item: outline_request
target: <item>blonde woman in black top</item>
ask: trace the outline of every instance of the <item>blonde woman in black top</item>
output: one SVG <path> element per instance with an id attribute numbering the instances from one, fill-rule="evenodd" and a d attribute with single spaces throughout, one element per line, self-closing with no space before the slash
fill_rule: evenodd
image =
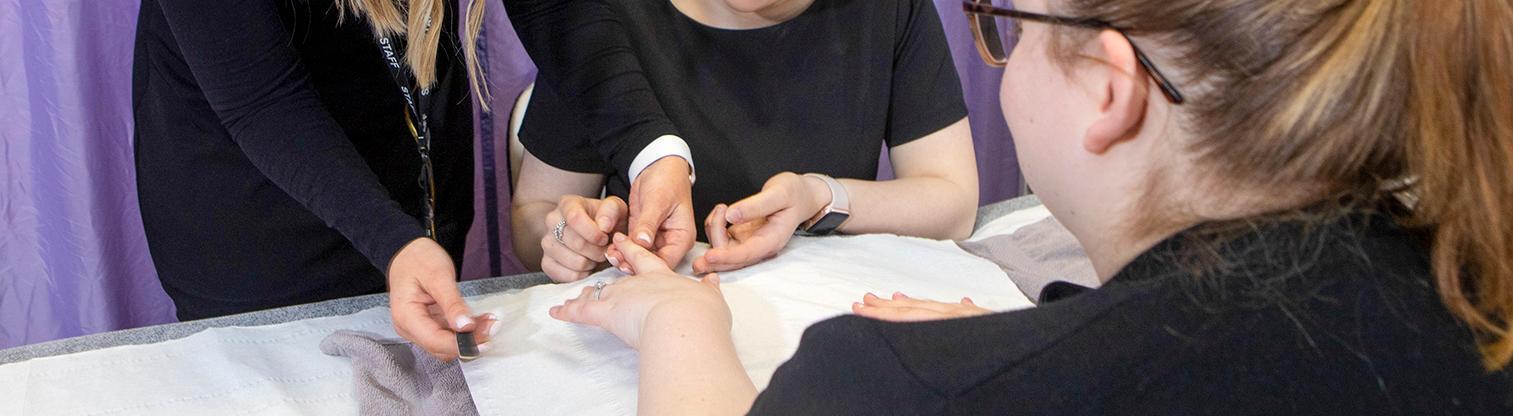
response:
<path id="1" fill-rule="evenodd" d="M 696 280 L 673 274 L 654 256 L 618 235 L 613 238 L 637 274 L 551 309 L 557 319 L 604 328 L 640 351 L 640 411 L 659 414 L 1513 414 L 1509 368 L 1513 355 L 1513 103 L 1513 4 L 1505 1 L 1349 0 L 1019 0 L 1013 9 L 983 1 L 965 3 L 985 59 L 1006 66 L 1001 96 L 1025 172 L 1046 205 L 1083 244 L 1104 286 L 1022 311 L 994 314 L 969 304 L 864 295 L 853 307 L 857 314 L 821 322 L 807 330 L 794 357 L 779 368 L 761 394 L 742 369 L 730 339 L 731 317 L 714 274 Z"/>
<path id="2" fill-rule="evenodd" d="M 176 304 L 180 319 L 188 320 L 384 291 L 389 287 L 397 330 L 444 358 L 456 354 L 454 330 L 487 329 L 465 308 L 454 282 L 472 215 L 472 110 L 468 81 L 478 73 L 470 64 L 484 3 L 475 0 L 465 12 L 455 2 L 443 0 L 373 0 L 249 1 L 144 0 L 138 23 L 133 95 L 139 197 L 149 248 L 164 288 Z"/>

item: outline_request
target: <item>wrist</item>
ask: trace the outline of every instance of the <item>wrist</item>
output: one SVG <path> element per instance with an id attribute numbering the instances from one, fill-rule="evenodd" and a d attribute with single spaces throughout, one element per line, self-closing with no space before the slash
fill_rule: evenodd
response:
<path id="1" fill-rule="evenodd" d="M 802 182 L 806 191 L 807 199 L 810 205 L 804 210 L 810 214 L 804 223 L 806 224 L 816 220 L 822 215 L 826 207 L 830 205 L 833 198 L 833 196 L 828 184 L 821 179 L 813 176 L 805 175 L 801 175 Z"/>
<path id="2" fill-rule="evenodd" d="M 634 183 L 639 183 L 645 180 L 657 180 L 664 177 L 674 180 L 683 179 L 688 181 L 691 168 L 688 162 L 681 157 L 673 156 L 666 156 L 654 162 L 643 171 L 635 178 Z"/>

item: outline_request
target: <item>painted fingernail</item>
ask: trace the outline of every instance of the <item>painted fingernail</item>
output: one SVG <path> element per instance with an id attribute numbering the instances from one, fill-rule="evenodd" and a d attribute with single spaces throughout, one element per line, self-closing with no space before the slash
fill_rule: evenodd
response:
<path id="1" fill-rule="evenodd" d="M 619 267 L 619 263 L 617 259 L 613 256 L 607 256 L 607 261 L 613 266 L 618 268 Z"/>
<path id="2" fill-rule="evenodd" d="M 485 342 L 487 343 L 479 344 L 477 347 L 478 352 L 483 353 L 490 351 L 492 348 L 492 342 Z"/>
<path id="3" fill-rule="evenodd" d="M 646 232 L 638 233 L 637 240 L 647 244 L 652 244 L 652 240 L 650 236 Z"/>
<path id="4" fill-rule="evenodd" d="M 461 330 L 467 326 L 474 323 L 473 319 L 465 315 L 461 316 L 458 316 L 455 321 L 455 325 L 454 329 Z"/>
<path id="5" fill-rule="evenodd" d="M 502 327 L 502 323 L 495 318 L 489 330 L 489 335 L 491 339 L 498 334 Z"/>

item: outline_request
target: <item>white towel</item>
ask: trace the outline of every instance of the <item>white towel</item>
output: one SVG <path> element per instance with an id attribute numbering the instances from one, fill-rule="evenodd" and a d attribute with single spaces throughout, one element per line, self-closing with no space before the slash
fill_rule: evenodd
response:
<path id="1" fill-rule="evenodd" d="M 885 297 L 897 290 L 919 298 L 954 301 L 970 295 L 979 305 L 996 310 L 1024 309 L 1032 304 L 995 264 L 961 251 L 954 243 L 902 237 L 878 236 L 795 238 L 777 259 L 738 271 L 722 273 L 723 291 L 733 313 L 733 337 L 742 362 L 758 388 L 765 387 L 775 369 L 793 354 L 804 329 L 815 322 L 850 312 L 850 305 L 868 291 Z M 556 321 L 547 315 L 547 309 L 577 295 L 583 286 L 623 275 L 612 269 L 574 284 L 533 287 L 517 294 L 484 297 L 474 302 L 475 310 L 506 317 L 493 349 L 475 362 L 464 363 L 464 374 L 481 415 L 523 414 L 624 415 L 636 413 L 637 353 L 603 330 Z M 691 259 L 703 253 L 702 246 L 687 256 Z M 687 261 L 680 271 L 688 273 Z"/>
<path id="2" fill-rule="evenodd" d="M 116 347 L 0 365 L 0 415 L 357 414 L 358 406 L 353 392 L 351 364 L 346 359 L 323 355 L 318 347 L 325 336 L 346 328 L 394 338 L 387 308 L 374 308 L 350 315 L 302 320 L 278 325 L 210 329 L 188 337 L 155 344 Z M 843 313 L 868 290 L 884 296 L 898 290 L 920 297 L 952 301 L 968 295 L 985 307 L 1006 310 L 1030 305 L 996 265 L 965 253 L 951 243 L 885 236 L 795 239 L 781 258 L 737 272 L 725 273 L 725 293 L 735 315 L 734 334 L 742 360 L 758 386 L 766 386 L 772 371 L 792 354 L 803 329 L 814 322 Z M 471 391 L 482 414 L 634 414 L 636 355 L 604 331 L 553 321 L 545 311 L 599 278 L 614 278 L 612 271 L 576 284 L 547 286 L 473 299 L 475 310 L 496 312 L 506 325 L 488 356 L 464 366 Z M 988 223 L 973 239 L 1006 233 L 1049 216 L 1042 208 L 1031 208 Z"/>

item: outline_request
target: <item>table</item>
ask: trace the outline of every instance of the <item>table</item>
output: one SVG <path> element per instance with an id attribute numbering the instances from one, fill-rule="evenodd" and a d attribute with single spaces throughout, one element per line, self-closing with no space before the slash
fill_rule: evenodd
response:
<path id="1" fill-rule="evenodd" d="M 155 343 L 186 337 L 210 328 L 237 326 L 254 326 L 271 325 L 305 319 L 350 314 L 374 307 L 387 305 L 387 294 L 374 294 L 273 309 L 215 318 L 114 331 L 28 345 L 0 351 L 0 365 L 44 357 L 68 354 L 116 346 Z M 544 273 L 525 274 L 468 281 L 458 284 L 462 294 L 468 297 L 522 289 L 551 282 Z M 979 207 L 976 224 L 980 226 L 1007 213 L 1041 204 L 1037 197 L 1030 195 Z"/>

